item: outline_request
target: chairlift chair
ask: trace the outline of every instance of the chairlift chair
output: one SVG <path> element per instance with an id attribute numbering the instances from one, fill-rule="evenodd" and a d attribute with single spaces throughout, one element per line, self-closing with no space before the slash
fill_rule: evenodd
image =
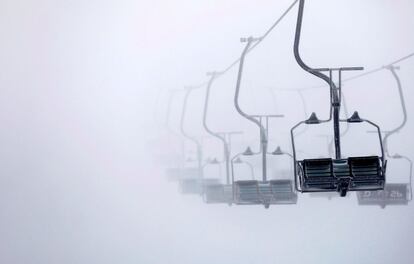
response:
<path id="1" fill-rule="evenodd" d="M 185 131 L 184 126 L 185 117 L 187 109 L 188 100 L 190 95 L 192 91 L 196 89 L 201 88 L 201 86 L 195 87 L 185 87 L 186 92 L 185 93 L 181 115 L 180 128 L 182 136 L 191 142 L 196 146 L 196 156 L 197 166 L 190 169 L 186 172 L 190 172 L 186 175 L 182 175 L 179 180 L 179 188 L 182 194 L 196 194 L 201 195 L 203 191 L 203 167 L 202 146 L 200 142 L 195 137 L 191 136 Z"/>
<path id="2" fill-rule="evenodd" d="M 170 118 L 172 105 L 174 97 L 177 92 L 185 91 L 182 89 L 172 89 L 174 90 L 169 90 L 168 95 L 167 106 L 165 116 L 164 126 L 167 132 L 180 140 L 180 145 L 181 145 L 179 157 L 178 156 L 179 163 L 171 167 L 167 168 L 165 172 L 168 180 L 173 182 L 179 181 L 180 178 L 189 177 L 189 175 L 197 175 L 197 168 L 190 168 L 186 167 L 186 162 L 184 156 L 184 142 L 183 137 L 172 129 L 170 123 Z"/>
<path id="3" fill-rule="evenodd" d="M 232 135 L 238 134 L 241 132 L 228 132 L 224 133 L 219 133 L 224 140 L 223 144 L 224 146 L 224 162 L 226 165 L 225 169 L 226 179 L 224 183 L 218 179 L 215 183 L 204 184 L 203 198 L 205 203 L 212 204 L 226 204 L 231 205 L 233 202 L 233 188 L 230 182 L 228 168 L 227 164 L 228 160 L 227 155 L 230 156 L 231 149 L 230 144 L 231 139 Z"/>
<path id="4" fill-rule="evenodd" d="M 203 126 L 207 133 L 221 141 L 223 145 L 223 160 L 225 164 L 225 168 L 226 182 L 222 183 L 219 181 L 212 183 L 204 184 L 203 189 L 203 198 L 205 203 L 212 204 L 226 204 L 231 205 L 233 202 L 233 188 L 230 182 L 230 166 L 231 144 L 232 136 L 237 135 L 243 133 L 238 131 L 224 132 L 215 132 L 208 126 L 207 119 L 210 95 L 210 91 L 213 84 L 216 79 L 221 73 L 219 72 L 210 72 L 206 74 L 211 77 L 207 85 L 205 98 L 203 118 Z"/>
<path id="5" fill-rule="evenodd" d="M 239 205 L 248 205 L 263 204 L 267 209 L 272 204 L 293 204 L 297 203 L 297 195 L 295 191 L 293 181 L 288 179 L 255 180 L 252 172 L 253 179 L 249 180 L 239 180 L 235 181 L 233 176 L 234 191 L 235 203 Z M 233 158 L 234 162 L 232 160 L 232 168 L 234 163 L 238 160 L 240 155 L 249 156 L 260 154 L 261 153 L 253 153 L 249 147 L 244 152 L 240 153 Z M 288 155 L 278 147 L 274 152 L 267 154 L 276 155 Z M 278 176 L 284 172 L 282 171 L 278 172 Z M 235 175 L 233 169 L 232 169 L 233 175 Z"/>
<path id="6" fill-rule="evenodd" d="M 330 88 L 330 116 L 328 120 L 319 120 L 314 112 L 307 120 L 300 122 L 291 129 L 291 135 L 294 159 L 295 181 L 295 186 L 298 191 L 303 192 L 339 192 L 342 197 L 346 196 L 348 191 L 360 191 L 383 190 L 385 183 L 386 160 L 385 160 L 381 134 L 379 126 L 368 120 L 360 118 L 357 111 L 350 118 L 343 120 L 339 118 L 341 103 L 342 73 L 348 71 L 363 70 L 362 67 L 320 68 L 312 68 L 305 64 L 300 56 L 299 49 L 299 45 L 305 0 L 300 0 L 299 7 L 294 46 L 294 52 L 295 58 L 300 67 L 306 71 L 327 82 Z M 315 125 L 332 121 L 333 118 L 334 132 L 335 158 L 330 157 L 318 159 L 309 159 L 297 160 L 296 152 L 294 131 L 300 126 L 304 124 L 309 125 Z M 378 135 L 381 152 L 381 156 L 342 157 L 341 151 L 340 132 L 340 122 L 354 123 L 355 124 L 364 122 L 376 128 Z M 333 73 L 338 73 L 338 88 L 333 80 Z M 328 71 L 329 75 L 323 73 Z"/>
<path id="7" fill-rule="evenodd" d="M 226 185 L 221 183 L 221 181 L 219 177 L 213 178 L 207 178 L 205 175 L 201 184 L 203 201 L 209 204 L 218 203 L 225 203 L 231 205 L 232 201 L 232 193 L 228 194 L 228 192 L 226 192 L 228 189 Z M 214 165 L 219 165 L 219 170 L 221 170 L 221 164 L 225 161 L 218 161 L 217 159 L 213 159 L 209 164 Z M 226 197 L 230 197 L 227 200 Z"/>
<path id="8" fill-rule="evenodd" d="M 255 153 L 248 147 L 245 152 L 241 154 L 245 156 L 261 155 L 262 159 L 262 180 L 234 180 L 234 173 L 232 173 L 232 177 L 234 198 L 234 202 L 239 205 L 253 205 L 262 204 L 265 208 L 269 208 L 270 204 L 293 204 L 297 202 L 297 197 L 293 187 L 293 181 L 289 180 L 267 180 L 267 155 L 272 153 L 267 153 L 268 145 L 268 131 L 269 119 L 283 117 L 283 115 L 250 115 L 245 113 L 239 106 L 239 96 L 242 76 L 245 57 L 253 42 L 261 41 L 261 39 L 251 37 L 241 39 L 241 41 L 247 43 L 240 58 L 238 75 L 234 101 L 235 108 L 241 116 L 254 123 L 259 127 L 260 135 L 260 151 Z M 284 155 L 286 154 L 279 149 L 280 153 L 274 155 Z"/>
<path id="9" fill-rule="evenodd" d="M 401 124 L 393 130 L 385 132 L 384 141 L 383 139 L 385 153 L 388 158 L 394 160 L 405 160 L 409 166 L 409 179 L 408 183 L 386 183 L 384 190 L 378 191 L 367 191 L 358 193 L 358 201 L 359 205 L 378 205 L 383 208 L 389 205 L 407 205 L 412 199 L 412 180 L 413 162 L 408 157 L 398 154 L 390 154 L 388 144 L 389 137 L 399 132 L 406 125 L 407 119 L 407 113 L 404 95 L 401 82 L 396 70 L 400 68 L 392 65 L 385 66 L 384 68 L 390 71 L 396 81 L 403 114 L 403 120 Z"/>
<path id="10" fill-rule="evenodd" d="M 210 185 L 205 188 L 204 197 L 204 201 L 209 204 L 217 204 L 226 203 L 229 205 L 233 204 L 233 185 L 230 183 L 226 183 L 224 184 L 218 184 Z M 233 164 L 245 164 L 249 167 L 251 175 L 251 178 L 254 179 L 254 171 L 253 166 L 249 163 L 245 161 L 241 160 L 238 156 L 238 158 L 232 160 L 231 163 L 232 173 L 234 173 L 234 169 Z"/>
<path id="11" fill-rule="evenodd" d="M 200 169 L 196 168 L 187 168 L 181 172 L 179 183 L 179 187 L 182 194 L 198 194 L 202 195 L 209 186 L 220 184 L 219 178 L 208 178 L 204 176 L 204 172 L 202 178 L 196 177 L 199 173 Z M 207 161 L 203 164 L 201 168 L 201 172 L 203 172 L 206 166 L 213 165 L 220 165 L 220 162 L 216 159 L 211 160 L 207 158 Z"/>

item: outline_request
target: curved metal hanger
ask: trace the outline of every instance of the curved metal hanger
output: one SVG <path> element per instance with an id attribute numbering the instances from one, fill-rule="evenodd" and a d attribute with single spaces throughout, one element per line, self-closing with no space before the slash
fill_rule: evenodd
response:
<path id="1" fill-rule="evenodd" d="M 181 153 L 180 153 L 182 161 L 183 161 L 181 165 L 179 166 L 184 166 L 184 141 L 182 135 L 181 135 L 172 129 L 170 122 L 171 111 L 173 99 L 177 92 L 185 91 L 182 89 L 174 89 L 168 91 L 168 96 L 167 107 L 165 115 L 165 121 L 164 126 L 167 131 L 171 134 L 179 138 L 180 142 Z"/>
<path id="2" fill-rule="evenodd" d="M 211 77 L 207 85 L 206 91 L 204 108 L 203 117 L 203 125 L 207 133 L 217 138 L 223 143 L 223 147 L 224 153 L 223 153 L 225 165 L 226 165 L 226 185 L 230 184 L 230 157 L 231 153 L 230 146 L 229 142 L 225 139 L 227 135 L 229 137 L 229 141 L 231 141 L 231 136 L 235 134 L 239 134 L 242 132 L 238 132 L 218 133 L 213 131 L 208 127 L 207 120 L 207 116 L 209 104 L 210 92 L 213 83 L 216 79 L 221 73 L 217 72 L 210 72 L 206 74 Z"/>
<path id="3" fill-rule="evenodd" d="M 236 87 L 234 99 L 234 104 L 237 111 L 240 115 L 258 126 L 260 130 L 260 152 L 258 152 L 262 154 L 262 175 L 263 181 L 267 181 L 267 160 L 266 156 L 267 152 L 267 146 L 268 142 L 266 130 L 265 129 L 261 122 L 256 119 L 252 116 L 246 113 L 240 108 L 239 101 L 239 96 L 242 76 L 245 58 L 248 51 L 253 42 L 257 42 L 261 39 L 259 38 L 248 37 L 250 38 L 242 38 L 240 42 L 246 42 L 246 45 L 244 49 L 240 58 L 238 74 Z"/>
<path id="4" fill-rule="evenodd" d="M 332 169 L 334 163 L 339 164 L 344 162 L 342 158 L 341 147 L 341 135 L 340 122 L 357 123 L 365 122 L 375 127 L 377 131 L 382 154 L 378 161 L 380 169 L 377 171 L 376 180 L 372 182 L 372 188 L 383 188 L 385 181 L 385 172 L 386 164 L 381 133 L 379 126 L 368 120 L 360 118 L 357 111 L 349 119 L 340 119 L 342 80 L 342 73 L 345 71 L 352 71 L 363 70 L 363 67 L 318 68 L 311 68 L 301 59 L 299 51 L 299 45 L 302 25 L 305 0 L 300 0 L 299 5 L 294 45 L 294 52 L 295 58 L 300 67 L 311 74 L 323 80 L 329 85 L 330 91 L 330 115 L 328 120 L 319 120 L 314 112 L 307 120 L 300 122 L 291 129 L 291 137 L 294 161 L 295 183 L 297 190 L 303 192 L 329 192 L 336 189 L 344 197 L 350 188 L 350 178 L 342 177 L 343 178 L 336 177 Z M 312 167 L 319 167 L 319 160 L 304 160 L 302 163 L 297 161 L 295 147 L 294 130 L 303 124 L 318 124 L 331 121 L 333 120 L 335 159 L 331 159 L 323 166 L 331 166 L 331 171 L 332 181 L 330 187 L 326 188 L 323 182 L 318 179 L 306 179 L 304 169 L 300 164 Z M 318 187 L 309 187 L 304 181 L 313 181 L 317 182 Z M 334 71 L 338 76 L 338 87 L 333 80 L 333 75 Z M 364 190 L 365 187 L 361 186 L 351 188 L 354 190 Z M 354 157 L 356 160 L 361 161 L 364 157 Z M 300 189 L 298 185 L 298 176 L 300 181 Z M 330 75 L 326 75 L 321 72 L 328 72 Z"/>
<path id="5" fill-rule="evenodd" d="M 201 88 L 203 85 L 199 86 L 191 87 L 186 87 L 186 92 L 184 98 L 182 110 L 181 114 L 180 129 L 181 132 L 183 136 L 192 142 L 196 145 L 197 155 L 197 161 L 199 172 L 199 178 L 202 179 L 203 177 L 203 173 L 202 166 L 203 168 L 202 146 L 200 142 L 195 137 L 191 136 L 185 131 L 184 126 L 185 118 L 187 109 L 188 99 L 190 95 L 193 90 Z"/>
<path id="6" fill-rule="evenodd" d="M 395 128 L 389 131 L 387 131 L 385 135 L 383 140 L 384 144 L 384 148 L 385 152 L 388 157 L 392 158 L 396 155 L 392 155 L 389 153 L 388 144 L 388 140 L 390 136 L 395 134 L 397 133 L 406 125 L 407 121 L 407 112 L 405 100 L 403 91 L 401 81 L 396 71 L 400 67 L 396 67 L 392 65 L 390 65 L 385 67 L 385 69 L 389 70 L 393 76 L 397 84 L 399 96 L 403 113 L 403 118 L 402 123 Z"/>
<path id="7" fill-rule="evenodd" d="M 249 38 L 242 38 L 240 42 L 246 42 L 246 45 L 244 49 L 240 58 L 239 68 L 235 93 L 234 98 L 234 105 L 237 111 L 240 115 L 258 126 L 260 131 L 260 151 L 257 153 L 250 153 L 253 154 L 262 154 L 262 181 L 267 181 L 267 166 L 268 142 L 268 126 L 269 118 L 279 117 L 283 117 L 283 115 L 262 115 L 256 116 L 250 115 L 244 112 L 241 108 L 239 102 L 239 98 L 242 76 L 244 65 L 246 55 L 249 50 L 252 43 L 262 40 L 259 38 L 247 37 Z M 266 122 L 266 128 L 262 123 L 263 117 Z"/>
<path id="8" fill-rule="evenodd" d="M 387 157 L 395 159 L 402 159 L 406 160 L 409 164 L 410 169 L 409 180 L 409 190 L 410 196 L 409 200 L 412 201 L 412 179 L 413 167 L 413 163 L 411 159 L 405 156 L 396 153 L 394 154 L 390 154 L 388 146 L 388 141 L 390 136 L 394 135 L 402 130 L 405 126 L 408 120 L 407 110 L 406 105 L 404 94 L 401 81 L 396 71 L 400 69 L 400 67 L 395 66 L 391 64 L 383 68 L 390 71 L 395 80 L 397 84 L 398 92 L 402 109 L 403 119 L 401 123 L 395 128 L 391 130 L 386 132 L 383 141 L 384 146 L 384 150 L 387 156 Z"/>
<path id="9" fill-rule="evenodd" d="M 342 89 L 341 80 L 343 71 L 350 71 L 363 70 L 363 67 L 352 67 L 330 68 L 312 68 L 307 65 L 302 59 L 300 55 L 299 48 L 300 41 L 304 10 L 305 0 L 300 0 L 297 20 L 294 44 L 294 55 L 297 62 L 301 68 L 313 75 L 323 80 L 329 85 L 330 89 L 330 97 L 331 103 L 329 119 L 324 121 L 318 120 L 319 123 L 323 122 L 327 122 L 333 119 L 334 121 L 334 132 L 335 154 L 336 159 L 341 159 L 341 150 L 340 137 L 341 135 L 339 121 L 340 117 L 341 99 L 341 87 Z M 339 82 L 337 87 L 335 83 L 332 79 L 332 75 L 334 71 L 338 71 Z M 329 72 L 329 75 L 326 75 L 321 72 Z M 317 117 L 313 113 L 312 116 Z"/>

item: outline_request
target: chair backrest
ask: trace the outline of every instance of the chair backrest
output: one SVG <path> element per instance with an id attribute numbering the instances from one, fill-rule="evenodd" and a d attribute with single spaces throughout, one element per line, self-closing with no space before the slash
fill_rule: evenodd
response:
<path id="1" fill-rule="evenodd" d="M 271 189 L 273 194 L 280 193 L 292 193 L 293 191 L 293 184 L 291 180 L 271 180 L 270 183 Z"/>
<path id="2" fill-rule="evenodd" d="M 305 178 L 306 178 L 312 181 L 313 180 L 322 180 L 325 178 L 331 178 L 333 177 L 332 170 L 332 159 L 305 159 L 307 160 L 303 160 L 302 165 Z"/>
<path id="3" fill-rule="evenodd" d="M 259 191 L 259 182 L 256 180 L 248 180 L 246 181 L 236 181 L 234 186 L 235 190 L 235 202 L 238 203 L 261 203 L 262 200 Z"/>
<path id="4" fill-rule="evenodd" d="M 380 206 L 384 208 L 388 205 L 407 205 L 410 199 L 409 198 L 410 193 L 409 192 L 409 184 L 392 183 L 390 184 L 386 184 L 384 190 L 370 191 L 362 191 L 357 193 L 358 201 L 359 205 L 376 205 Z"/>
<path id="5" fill-rule="evenodd" d="M 380 162 L 380 158 L 377 156 L 371 156 L 367 157 L 351 157 L 348 159 L 352 175 L 354 179 L 368 179 L 373 177 L 377 178 L 377 177 L 383 173 L 381 173 Z"/>

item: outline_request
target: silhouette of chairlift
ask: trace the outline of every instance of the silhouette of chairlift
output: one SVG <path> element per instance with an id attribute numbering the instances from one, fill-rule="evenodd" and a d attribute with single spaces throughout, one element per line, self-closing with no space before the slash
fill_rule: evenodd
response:
<path id="1" fill-rule="evenodd" d="M 392 65 L 384 66 L 384 68 L 390 71 L 397 83 L 398 90 L 403 113 L 403 120 L 401 124 L 393 130 L 385 132 L 385 135 L 383 140 L 385 155 L 390 159 L 402 159 L 408 162 L 409 166 L 409 183 L 386 183 L 383 191 L 367 191 L 358 193 L 358 201 L 359 205 L 378 205 L 384 208 L 389 205 L 407 205 L 412 199 L 412 180 L 413 162 L 408 157 L 398 154 L 390 154 L 388 147 L 388 140 L 390 136 L 399 132 L 406 125 L 407 119 L 407 113 L 403 90 L 400 79 L 396 72 L 399 68 Z"/>
<path id="2" fill-rule="evenodd" d="M 165 124 L 165 128 L 171 135 L 175 135 L 178 138 L 180 138 L 181 144 L 181 151 L 178 164 L 173 166 L 166 169 L 166 176 L 169 181 L 179 181 L 180 178 L 184 177 L 188 177 L 191 175 L 196 175 L 199 170 L 196 168 L 189 168 L 185 166 L 186 162 L 184 156 L 184 151 L 182 135 L 177 134 L 170 126 L 170 115 L 174 96 L 177 92 L 184 91 L 181 89 L 175 89 L 173 90 L 169 90 L 168 94 L 168 98 L 166 111 Z"/>
<path id="3" fill-rule="evenodd" d="M 241 41 L 247 43 L 240 58 L 238 75 L 234 101 L 235 108 L 241 116 L 252 122 L 258 126 L 260 131 L 260 152 L 254 153 L 249 147 L 242 153 L 235 156 L 232 160 L 232 169 L 233 167 L 233 161 L 241 155 L 250 156 L 261 154 L 262 156 L 262 181 L 254 180 L 235 180 L 234 170 L 232 170 L 232 178 L 234 199 L 234 203 L 240 205 L 251 205 L 262 204 L 266 209 L 272 204 L 296 204 L 297 200 L 297 196 L 294 190 L 292 180 L 286 180 L 282 179 L 272 180 L 267 180 L 267 155 L 288 155 L 278 147 L 274 152 L 270 153 L 267 152 L 268 146 L 268 129 L 269 119 L 283 117 L 283 115 L 248 115 L 239 107 L 239 95 L 244 62 L 245 61 L 245 57 L 252 43 L 261 39 L 249 37 L 250 38 L 242 38 Z"/>
<path id="4" fill-rule="evenodd" d="M 225 184 L 218 183 L 216 184 L 211 184 L 207 186 L 205 186 L 204 197 L 204 201 L 209 204 L 220 204 L 225 203 L 229 205 L 233 205 L 233 185 L 227 180 Z M 249 162 L 245 161 L 244 161 L 238 157 L 236 159 L 231 162 L 232 171 L 234 171 L 233 166 L 233 164 L 245 164 L 249 167 L 251 175 L 251 177 L 254 181 L 254 171 L 253 167 Z"/>
<path id="5" fill-rule="evenodd" d="M 214 164 L 215 162 L 212 163 L 208 160 L 206 164 L 203 164 L 202 153 L 202 146 L 200 142 L 195 138 L 186 133 L 184 126 L 185 114 L 186 114 L 188 99 L 192 91 L 201 87 L 187 87 L 184 99 L 181 117 L 180 127 L 182 135 L 190 141 L 193 142 L 196 147 L 197 165 L 195 168 L 184 169 L 179 180 L 179 188 L 182 194 L 195 194 L 202 195 L 204 190 L 205 186 L 211 185 L 219 183 L 219 179 L 208 179 L 204 178 L 203 174 L 203 170 L 205 166 L 210 164 Z"/>
<path id="6" fill-rule="evenodd" d="M 295 186 L 298 192 L 339 192 L 342 197 L 346 196 L 348 191 L 362 191 L 383 190 L 385 182 L 386 160 L 385 162 L 381 133 L 379 126 L 368 120 L 360 118 L 357 111 L 349 118 L 343 121 L 339 118 L 341 103 L 342 72 L 347 71 L 363 70 L 363 67 L 319 68 L 312 68 L 306 65 L 300 57 L 299 46 L 304 7 L 305 0 L 300 0 L 296 29 L 294 47 L 294 52 L 295 58 L 300 67 L 306 71 L 320 78 L 329 84 L 330 90 L 330 115 L 328 120 L 319 120 L 314 112 L 307 120 L 300 122 L 291 129 L 291 136 L 294 160 Z M 334 130 L 335 158 L 305 159 L 301 160 L 297 160 L 296 152 L 294 131 L 303 124 L 310 125 L 315 125 L 332 121 L 333 118 Z M 356 123 L 360 123 L 364 122 L 376 128 L 381 149 L 381 156 L 368 156 L 343 158 L 341 154 L 340 129 L 340 122 Z M 338 88 L 333 80 L 333 73 L 338 72 Z M 329 75 L 322 74 L 327 71 Z"/>
<path id="7" fill-rule="evenodd" d="M 203 196 L 204 201 L 209 204 L 226 204 L 231 205 L 233 202 L 233 188 L 230 182 L 230 171 L 229 173 L 230 166 L 231 144 L 232 136 L 243 133 L 236 131 L 228 132 L 214 132 L 208 127 L 207 120 L 208 106 L 209 108 L 210 91 L 214 80 L 222 73 L 218 72 L 210 72 L 206 74 L 211 77 L 207 85 L 205 99 L 203 118 L 203 125 L 207 133 L 220 140 L 223 144 L 223 152 L 225 167 L 226 182 L 223 185 L 221 182 L 217 182 L 211 183 L 204 185 L 204 189 Z"/>

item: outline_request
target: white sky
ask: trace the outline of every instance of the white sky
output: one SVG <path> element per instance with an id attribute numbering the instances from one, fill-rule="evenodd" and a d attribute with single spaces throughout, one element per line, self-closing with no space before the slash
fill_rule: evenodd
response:
<path id="1" fill-rule="evenodd" d="M 290 4 L 289 0 L 271 1 L 200 1 L 188 0 L 122 1 L 0 0 L 0 263 L 143 263 L 197 263 L 270 263 L 389 263 L 412 264 L 414 257 L 410 241 L 414 231 L 412 206 L 382 209 L 375 207 L 358 207 L 355 195 L 331 201 L 300 196 L 298 206 L 274 207 L 266 211 L 262 207 L 206 206 L 196 197 L 182 197 L 174 185 L 165 181 L 162 167 L 154 157 L 154 153 L 167 148 L 165 134 L 158 125 L 164 118 L 166 91 L 206 81 L 205 72 L 224 68 L 239 55 L 243 46 L 238 41 L 241 36 L 261 35 Z M 307 0 L 301 48 L 304 59 L 312 66 L 364 66 L 368 69 L 375 68 L 414 51 L 413 1 L 369 0 Z M 267 87 L 290 89 L 313 86 L 321 83 L 299 69 L 293 58 L 292 49 L 296 12 L 295 8 L 275 31 L 248 57 L 242 103 L 250 112 L 263 112 L 273 108 Z M 345 88 L 349 111 L 359 110 L 362 115 L 378 122 L 387 130 L 399 123 L 400 113 L 395 84 L 387 71 L 354 82 Z M 216 129 L 246 131 L 245 140 L 257 140 L 254 127 L 237 117 L 231 104 L 236 75 L 231 71 L 218 82 L 212 95 L 211 125 Z M 289 148 L 287 130 L 303 116 L 294 95 L 279 93 L 277 109 L 288 117 L 275 127 L 274 141 Z M 410 120 L 413 113 L 414 60 L 401 63 L 400 75 L 405 90 Z M 203 92 L 193 96 L 187 128 L 198 137 L 205 136 L 200 120 Z M 414 157 L 412 140 L 413 124 L 409 120 L 406 129 L 392 140 L 395 151 Z M 309 108 L 326 117 L 327 90 L 306 93 Z M 172 116 L 173 125 L 177 126 L 180 102 L 175 102 Z M 218 155 L 219 144 L 206 147 L 206 156 Z M 365 145 L 352 139 L 350 145 L 365 149 Z M 406 173 L 403 167 L 394 168 L 397 173 Z"/>

